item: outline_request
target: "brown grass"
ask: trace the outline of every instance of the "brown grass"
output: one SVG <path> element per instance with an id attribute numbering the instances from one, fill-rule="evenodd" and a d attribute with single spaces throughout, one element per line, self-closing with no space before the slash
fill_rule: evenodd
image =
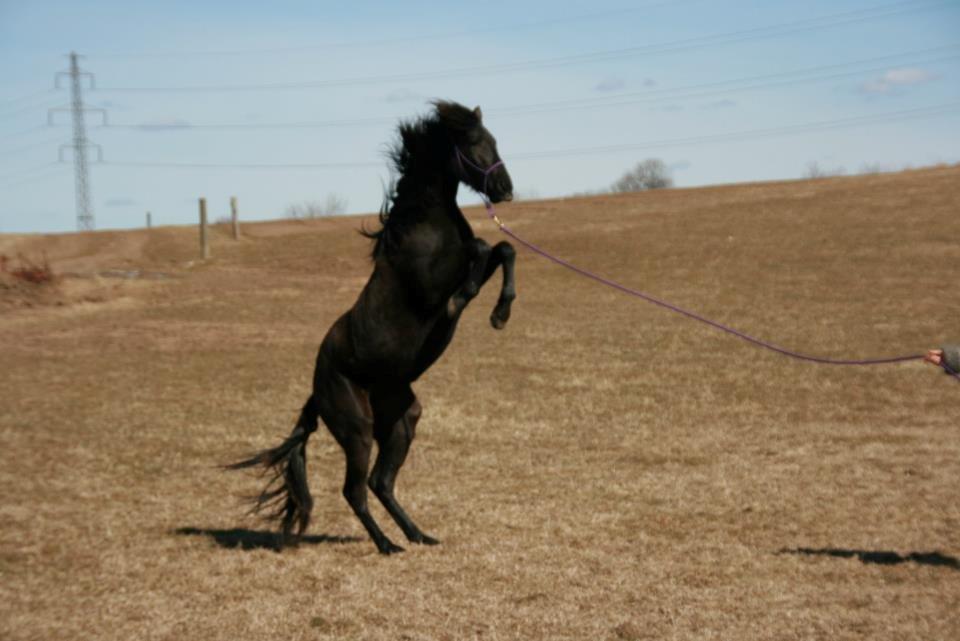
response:
<path id="1" fill-rule="evenodd" d="M 7 639 L 899 639 L 960 639 L 960 540 L 958 384 L 919 363 L 864 369 L 820 367 L 786 360 L 574 276 L 523 250 L 518 259 L 519 298 L 508 329 L 496 334 L 486 322 L 497 288 L 489 286 L 472 305 L 449 352 L 416 386 L 425 409 L 417 441 L 400 478 L 400 497 L 419 523 L 444 544 L 380 558 L 341 497 L 342 455 L 328 435 L 319 433 L 308 450 L 316 507 L 312 538 L 299 549 L 277 554 L 259 522 L 245 518 L 239 498 L 259 490 L 259 480 L 215 468 L 286 435 L 308 390 L 315 350 L 327 327 L 354 300 L 370 269 L 357 218 L 247 225 L 241 243 L 215 231 L 212 261 L 198 264 L 195 230 L 188 228 L 0 238 L 0 253 L 48 254 L 57 273 L 70 274 L 61 306 L 0 307 L 0 638 Z M 957 278 L 960 261 L 960 169 L 952 168 L 865 177 L 711 188 L 508 205 L 500 210 L 516 232 L 590 269 L 750 331 L 817 354 L 863 356 L 919 351 L 958 334 Z M 477 230 L 493 242 L 498 233 L 473 210 Z M 375 515 L 396 541 L 403 538 L 377 504 Z M 116 270 L 165 278 L 110 278 Z"/>

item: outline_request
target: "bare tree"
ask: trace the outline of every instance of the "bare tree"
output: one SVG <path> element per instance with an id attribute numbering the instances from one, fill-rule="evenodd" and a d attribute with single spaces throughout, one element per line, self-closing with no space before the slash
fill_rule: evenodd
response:
<path id="1" fill-rule="evenodd" d="M 341 196 L 335 193 L 329 193 L 323 201 L 306 201 L 288 206 L 285 212 L 288 218 L 315 218 L 336 215 L 345 213 L 347 208 L 347 200 Z"/>
<path id="2" fill-rule="evenodd" d="M 627 172 L 611 185 L 611 191 L 615 193 L 631 192 L 672 187 L 673 183 L 669 168 L 661 159 L 652 158 L 640 162 L 632 169 Z"/>

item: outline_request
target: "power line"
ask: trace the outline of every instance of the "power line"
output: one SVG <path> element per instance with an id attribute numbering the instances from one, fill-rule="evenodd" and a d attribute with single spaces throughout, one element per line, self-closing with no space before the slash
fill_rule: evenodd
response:
<path id="1" fill-rule="evenodd" d="M 861 74 L 886 70 L 886 66 L 798 79 L 749 84 L 743 86 L 724 89 L 672 94 L 661 96 L 653 96 L 640 98 L 613 100 L 598 104 L 579 104 L 545 105 L 535 108 L 511 110 L 502 115 L 511 116 L 536 114 L 574 109 L 583 109 L 604 108 L 658 102 L 694 99 L 762 89 L 778 88 L 789 86 L 837 79 Z M 929 60 L 924 60 L 922 64 L 930 64 L 960 58 L 960 54 Z"/>
<path id="2" fill-rule="evenodd" d="M 124 124 L 110 124 L 99 127 L 106 130 L 115 129 L 149 131 L 168 130 L 255 129 L 297 129 L 391 124 L 397 121 L 397 117 L 372 117 L 367 118 L 281 123 L 211 123 L 203 124 L 181 123 L 152 125 L 148 123 L 136 125 Z"/>
<path id="3" fill-rule="evenodd" d="M 58 163 L 52 162 L 48 162 L 26 169 L 22 169 L 0 175 L 0 181 L 4 181 L 21 176 L 43 170 L 56 166 L 63 166 Z"/>
<path id="4" fill-rule="evenodd" d="M 37 125 L 32 127 L 5 135 L 4 136 L 0 136 L 0 140 L 6 140 L 44 129 L 45 127 L 41 125 Z"/>
<path id="5" fill-rule="evenodd" d="M 10 111 L 0 114 L 0 118 L 7 118 L 29 111 L 34 110 L 47 104 L 47 99 L 45 96 L 44 99 L 40 101 L 36 101 L 29 104 L 17 107 Z"/>
<path id="6" fill-rule="evenodd" d="M 113 52 L 93 55 L 92 57 L 103 59 L 116 58 L 187 57 L 253 55 L 258 55 L 353 48 L 362 48 L 456 38 L 487 33 L 500 33 L 573 22 L 579 23 L 584 21 L 645 11 L 666 7 L 671 7 L 698 2 L 703 0 L 675 0 L 666 2 L 659 2 L 643 5 L 534 21 L 451 32 L 426 34 L 323 44 L 273 48 L 197 51 L 137 52 L 121 53 Z"/>
<path id="7" fill-rule="evenodd" d="M 747 130 L 717 134 L 622 144 L 516 153 L 510 156 L 510 161 L 598 154 L 615 152 L 723 142 L 733 142 L 810 132 L 852 128 L 898 121 L 936 117 L 960 111 L 960 101 L 935 106 L 838 119 L 759 129 Z M 201 169 L 283 169 L 287 170 L 340 169 L 383 167 L 383 162 L 315 163 L 178 163 L 135 161 L 103 161 L 103 165 L 118 167 Z"/>
<path id="8" fill-rule="evenodd" d="M 24 95 L 0 103 L 0 108 L 5 108 L 28 99 L 34 98 L 48 94 L 53 93 L 53 89 L 47 88 L 47 89 Z"/>
<path id="9" fill-rule="evenodd" d="M 957 59 L 960 53 L 932 58 L 913 60 L 920 54 L 949 51 L 960 48 L 960 43 L 928 49 L 895 54 L 845 63 L 820 66 L 786 72 L 643 91 L 623 93 L 608 97 L 571 99 L 485 109 L 486 113 L 504 116 L 524 115 L 574 109 L 590 109 L 672 100 L 696 98 L 828 80 L 886 70 L 886 66 L 857 69 L 823 75 L 811 75 L 819 72 L 858 67 L 875 62 L 911 59 L 911 64 L 930 64 Z M 170 126 L 163 126 L 111 124 L 102 128 L 148 131 L 155 129 L 194 130 L 234 130 L 301 129 L 392 124 L 396 122 L 397 118 L 388 116 L 351 119 L 278 123 L 207 123 L 201 124 L 183 123 Z"/>
<path id="10" fill-rule="evenodd" d="M 7 155 L 14 154 L 30 150 L 39 147 L 52 144 L 56 142 L 60 139 L 59 136 L 56 138 L 52 138 L 28 145 L 23 146 L 16 148 L 0 148 L 0 155 Z"/>
<path id="11" fill-rule="evenodd" d="M 307 169 L 348 169 L 378 167 L 382 167 L 384 163 L 375 161 L 361 162 L 309 163 L 287 163 L 281 164 L 259 163 L 214 163 L 192 162 L 174 163 L 143 161 L 114 161 L 104 160 L 98 164 L 106 166 L 120 167 L 204 169 Z"/>
<path id="12" fill-rule="evenodd" d="M 758 139 L 818 131 L 855 128 L 866 125 L 934 117 L 945 115 L 960 110 L 960 101 L 931 107 L 904 110 L 879 114 L 753 130 L 749 130 L 701 136 L 602 146 L 576 148 L 515 154 L 512 158 L 522 160 L 555 157 L 587 155 L 636 150 L 721 142 L 735 142 L 747 139 Z"/>
<path id="13" fill-rule="evenodd" d="M 36 175 L 30 176 L 11 182 L 6 182 L 6 187 L 9 188 L 49 178 L 55 175 L 63 176 L 64 166 L 58 163 L 50 163 L 47 169 Z"/>
<path id="14" fill-rule="evenodd" d="M 951 0 L 920 1 L 911 0 L 903 2 L 738 31 L 691 38 L 653 45 L 645 45 L 604 51 L 518 62 L 476 66 L 426 72 L 282 83 L 231 85 L 209 85 L 150 87 L 100 87 L 99 91 L 128 92 L 219 92 L 322 88 L 432 79 L 468 75 L 477 75 L 549 68 L 606 61 L 622 58 L 676 52 L 791 34 L 869 20 L 896 16 L 946 6 Z"/>
<path id="15" fill-rule="evenodd" d="M 784 72 L 695 84 L 670 88 L 652 89 L 640 92 L 626 92 L 607 97 L 596 97 L 537 103 L 499 109 L 497 113 L 537 113 L 575 107 L 590 106 L 594 103 L 604 103 L 596 106 L 618 106 L 622 104 L 689 98 L 755 89 L 813 82 L 887 70 L 887 66 L 853 69 L 848 71 L 823 75 L 811 75 L 819 72 L 840 70 L 884 61 L 888 63 L 894 61 L 905 62 L 909 60 L 911 64 L 932 64 L 956 59 L 960 54 L 956 54 L 917 60 L 912 59 L 922 54 L 951 51 L 960 48 L 960 42 L 930 49 L 894 54 L 845 63 L 838 63 Z M 704 90 L 714 90 L 693 94 L 683 92 Z M 791 79 L 796 76 L 811 76 Z M 745 83 L 742 87 L 734 86 Z"/>

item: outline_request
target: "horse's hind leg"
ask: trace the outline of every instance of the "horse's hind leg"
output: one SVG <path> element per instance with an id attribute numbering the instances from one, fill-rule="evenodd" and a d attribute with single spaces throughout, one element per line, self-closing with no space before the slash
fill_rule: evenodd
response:
<path id="1" fill-rule="evenodd" d="M 415 543 L 433 545 L 439 543 L 436 539 L 423 533 L 406 513 L 396 500 L 394 492 L 395 481 L 400 468 L 403 464 L 415 435 L 416 426 L 421 414 L 421 407 L 415 396 L 408 386 L 400 390 L 385 394 L 375 394 L 372 399 L 375 416 L 375 436 L 378 442 L 379 450 L 376 462 L 369 480 L 370 487 L 404 533 L 408 540 Z"/>
<path id="2" fill-rule="evenodd" d="M 345 377 L 336 373 L 319 373 L 323 378 L 322 393 L 317 395 L 321 416 L 332 434 L 344 450 L 346 467 L 343 495 L 382 554 L 389 554 L 402 551 L 402 548 L 392 543 L 382 531 L 370 513 L 367 504 L 367 488 L 366 484 L 373 439 L 373 421 L 367 392 Z"/>

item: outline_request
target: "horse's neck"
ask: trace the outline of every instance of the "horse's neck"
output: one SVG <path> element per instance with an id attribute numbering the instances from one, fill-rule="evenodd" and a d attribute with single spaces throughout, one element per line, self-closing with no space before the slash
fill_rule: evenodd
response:
<path id="1" fill-rule="evenodd" d="M 453 226 L 461 238 L 468 239 L 473 237 L 472 229 L 457 204 L 456 200 L 459 184 L 459 180 L 440 174 L 436 174 L 428 178 L 418 177 L 404 177 L 398 184 L 398 191 L 395 206 L 399 205 L 409 215 L 415 216 L 417 220 L 411 221 L 416 225 L 421 224 L 433 227 Z"/>

